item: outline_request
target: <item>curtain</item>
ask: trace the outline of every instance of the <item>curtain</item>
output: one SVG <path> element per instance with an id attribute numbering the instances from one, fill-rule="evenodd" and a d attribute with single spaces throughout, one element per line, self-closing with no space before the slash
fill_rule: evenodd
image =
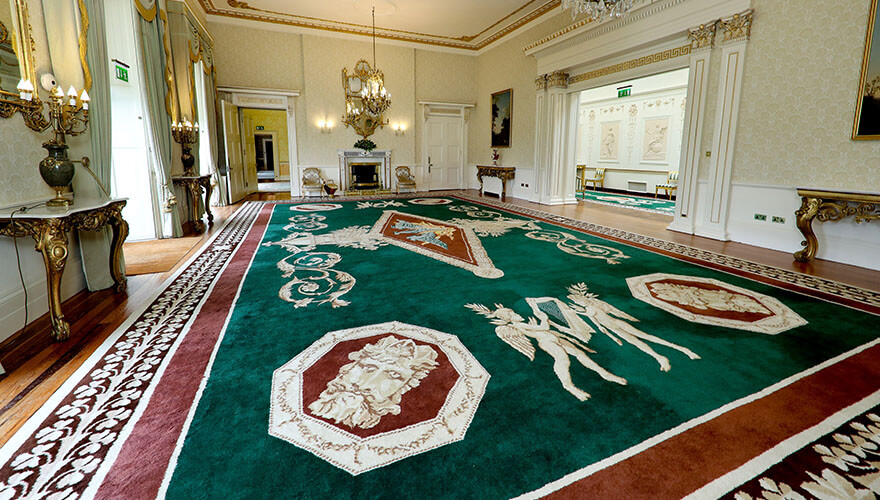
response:
<path id="1" fill-rule="evenodd" d="M 112 142 L 111 109 L 109 70 L 105 33 L 104 0 L 84 0 L 80 6 L 88 14 L 89 26 L 86 32 L 87 40 L 87 64 L 91 73 L 92 86 L 89 91 L 92 102 L 90 109 L 89 123 L 91 144 L 91 169 L 102 185 L 97 185 L 91 175 L 81 170 L 76 175 L 77 186 L 76 191 L 78 196 L 100 199 L 107 198 L 103 190 L 110 191 Z M 114 284 L 108 265 L 111 249 L 112 233 L 110 228 L 105 227 L 102 231 L 79 231 L 80 251 L 88 289 L 92 291 L 108 288 Z"/>
<path id="2" fill-rule="evenodd" d="M 145 7 L 145 2 L 133 0 L 140 15 L 138 21 L 141 38 L 141 47 L 144 65 L 143 73 L 146 89 L 146 111 L 149 118 L 150 132 L 150 147 L 155 165 L 158 192 L 162 198 L 163 210 L 162 230 L 164 238 L 182 236 L 178 199 L 174 194 L 172 183 L 172 169 L 173 141 L 171 133 L 171 118 L 176 115 L 175 101 L 173 97 L 173 81 L 170 57 L 170 45 L 166 13 L 156 1 Z"/>

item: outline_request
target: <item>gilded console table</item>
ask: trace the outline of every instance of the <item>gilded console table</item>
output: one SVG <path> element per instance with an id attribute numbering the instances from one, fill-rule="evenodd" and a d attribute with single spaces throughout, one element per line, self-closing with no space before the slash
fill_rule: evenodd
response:
<path id="1" fill-rule="evenodd" d="M 818 248 L 818 241 L 812 229 L 812 223 L 815 218 L 823 222 L 841 220 L 852 215 L 857 223 L 868 222 L 872 220 L 880 220 L 880 193 L 835 191 L 803 188 L 799 188 L 797 192 L 802 198 L 801 208 L 795 212 L 798 227 L 805 239 L 802 243 L 803 249 L 794 253 L 795 260 L 803 262 L 809 262 L 815 258 Z"/>
<path id="2" fill-rule="evenodd" d="M 211 179 L 211 174 L 199 176 L 184 176 L 172 177 L 172 180 L 175 185 L 180 185 L 185 187 L 189 195 L 191 202 L 191 215 L 194 225 L 195 232 L 203 232 L 205 229 L 205 225 L 201 218 L 197 218 L 199 204 L 199 200 L 202 194 L 202 188 L 204 188 L 204 200 L 205 212 L 208 218 L 208 223 L 212 225 L 214 217 L 210 209 L 210 200 L 212 192 Z"/>
<path id="3" fill-rule="evenodd" d="M 121 213 L 126 203 L 125 199 L 100 200 L 83 200 L 76 198 L 75 204 L 65 207 L 52 207 L 42 206 L 21 212 L 19 207 L 13 207 L 0 210 L 0 235 L 15 237 L 31 236 L 36 242 L 35 249 L 42 253 L 47 275 L 48 299 L 53 338 L 59 341 L 67 339 L 70 335 L 69 326 L 62 313 L 60 285 L 68 254 L 68 232 L 75 230 L 97 231 L 106 226 L 112 227 L 112 243 L 109 261 L 110 271 L 118 292 L 126 291 L 126 277 L 120 261 L 123 244 L 130 230 Z"/>
<path id="4" fill-rule="evenodd" d="M 502 189 L 501 198 L 503 201 L 506 197 L 506 184 L 508 180 L 513 180 L 515 176 L 515 167 L 508 167 L 492 165 L 477 165 L 477 177 L 480 184 L 480 195 L 483 196 L 483 177 L 494 177 L 500 179 L 502 184 Z"/>

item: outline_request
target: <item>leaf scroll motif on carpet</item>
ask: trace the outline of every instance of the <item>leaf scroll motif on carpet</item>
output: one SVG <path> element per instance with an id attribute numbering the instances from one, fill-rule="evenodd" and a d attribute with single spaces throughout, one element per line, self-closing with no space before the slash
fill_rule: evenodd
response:
<path id="1" fill-rule="evenodd" d="M 832 433 L 784 458 L 778 463 L 747 483 L 740 486 L 724 497 L 736 500 L 749 500 L 777 498 L 787 500 L 805 500 L 813 498 L 822 500 L 863 499 L 875 499 L 880 492 L 880 412 L 875 409 L 852 420 Z M 831 467 L 820 468 L 814 464 Z"/>
<path id="2" fill-rule="evenodd" d="M 625 379 L 609 372 L 590 358 L 588 354 L 597 352 L 587 346 L 597 329 L 619 345 L 625 341 L 655 359 L 663 372 L 671 370 L 669 359 L 655 351 L 646 341 L 662 345 L 681 352 L 691 359 L 699 359 L 698 355 L 691 350 L 640 330 L 632 325 L 637 319 L 606 302 L 599 300 L 597 295 L 588 292 L 588 288 L 583 282 L 569 287 L 568 303 L 552 297 L 529 297 L 525 299 L 534 315 L 527 320 L 511 309 L 497 303 L 494 310 L 482 304 L 466 304 L 467 308 L 490 319 L 499 338 L 533 362 L 536 350 L 530 339 L 535 340 L 540 348 L 554 359 L 554 372 L 566 390 L 581 401 L 587 400 L 591 395 L 577 387 L 571 379 L 570 366 L 570 357 L 574 357 L 582 366 L 595 372 L 605 380 L 623 385 L 628 384 Z M 595 329 L 585 322 L 584 317 L 595 325 Z"/>
<path id="3" fill-rule="evenodd" d="M 256 217 L 262 204 L 247 204 L 226 227 L 222 229 L 217 239 L 174 280 L 114 344 L 82 381 L 42 423 L 32 436 L 6 464 L 13 471 L 0 486 L 0 498 L 77 498 L 85 489 L 113 446 L 118 444 L 125 425 L 129 423 L 161 364 L 201 301 Z"/>
<path id="4" fill-rule="evenodd" d="M 466 213 L 471 219 L 456 218 L 449 222 L 462 226 L 471 228 L 477 235 L 485 237 L 489 236 L 496 237 L 505 235 L 512 229 L 521 229 L 526 231 L 525 236 L 531 239 L 553 243 L 563 252 L 581 257 L 604 260 L 609 264 L 619 264 L 621 260 L 629 258 L 621 250 L 608 246 L 590 243 L 568 232 L 545 229 L 536 222 L 522 219 L 509 218 L 498 212 L 471 205 L 449 206 L 450 211 Z"/>

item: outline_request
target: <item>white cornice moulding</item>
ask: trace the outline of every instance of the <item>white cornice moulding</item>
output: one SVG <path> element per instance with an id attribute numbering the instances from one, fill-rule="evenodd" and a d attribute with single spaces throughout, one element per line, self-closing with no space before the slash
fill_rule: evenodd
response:
<path id="1" fill-rule="evenodd" d="M 619 20 L 594 26 L 586 25 L 562 36 L 525 51 L 525 55 L 534 55 L 538 60 L 537 69 L 540 74 L 591 64 L 642 49 L 648 44 L 656 45 L 672 39 L 682 38 L 689 29 L 704 23 L 730 16 L 750 8 L 752 0 L 654 0 L 652 3 Z"/>
<path id="2" fill-rule="evenodd" d="M 230 86 L 218 86 L 217 88 L 218 92 L 225 92 L 237 94 L 251 94 L 276 96 L 297 97 L 300 95 L 300 91 L 296 90 L 283 90 L 263 88 Z"/>
<path id="3" fill-rule="evenodd" d="M 264 30 L 318 37 L 342 39 L 367 44 L 371 43 L 370 39 L 362 35 L 319 30 L 315 29 L 276 23 L 268 23 L 255 20 L 233 18 L 212 14 L 208 14 L 209 23 L 225 24 L 259 30 Z M 377 38 L 376 42 L 377 46 L 392 46 L 429 51 L 475 56 L 479 55 L 479 51 L 450 47 L 436 46 L 415 42 Z"/>
<path id="4" fill-rule="evenodd" d="M 440 107 L 457 108 L 461 109 L 468 108 L 472 108 L 476 106 L 475 104 L 471 103 L 458 103 L 452 102 L 430 101 L 418 101 L 418 105 L 426 105 Z"/>

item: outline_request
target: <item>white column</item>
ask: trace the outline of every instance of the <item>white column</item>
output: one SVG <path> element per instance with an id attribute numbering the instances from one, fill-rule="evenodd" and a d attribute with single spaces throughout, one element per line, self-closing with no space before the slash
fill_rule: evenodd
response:
<path id="1" fill-rule="evenodd" d="M 706 201 L 702 204 L 704 209 L 695 228 L 695 234 L 724 241 L 729 239 L 727 232 L 731 175 L 733 166 L 733 157 L 746 47 L 750 33 L 753 11 L 749 10 L 721 20 L 719 24 L 723 35 L 721 57 L 721 66 L 715 126 L 713 132 L 713 143 Z"/>
<path id="2" fill-rule="evenodd" d="M 717 20 L 689 30 L 689 38 L 691 42 L 691 51 L 688 90 L 679 173 L 678 189 L 674 219 L 667 229 L 693 234 L 695 227 L 695 211 L 701 155 L 701 148 L 709 79 L 709 66 L 715 39 Z"/>
<path id="3" fill-rule="evenodd" d="M 574 143 L 568 135 L 576 115 L 572 115 L 571 100 L 567 92 L 568 74 L 558 71 L 551 74 L 539 77 L 537 81 L 538 87 L 536 118 L 536 177 L 538 188 L 538 202 L 547 205 L 557 205 L 577 202 L 574 196 Z"/>

